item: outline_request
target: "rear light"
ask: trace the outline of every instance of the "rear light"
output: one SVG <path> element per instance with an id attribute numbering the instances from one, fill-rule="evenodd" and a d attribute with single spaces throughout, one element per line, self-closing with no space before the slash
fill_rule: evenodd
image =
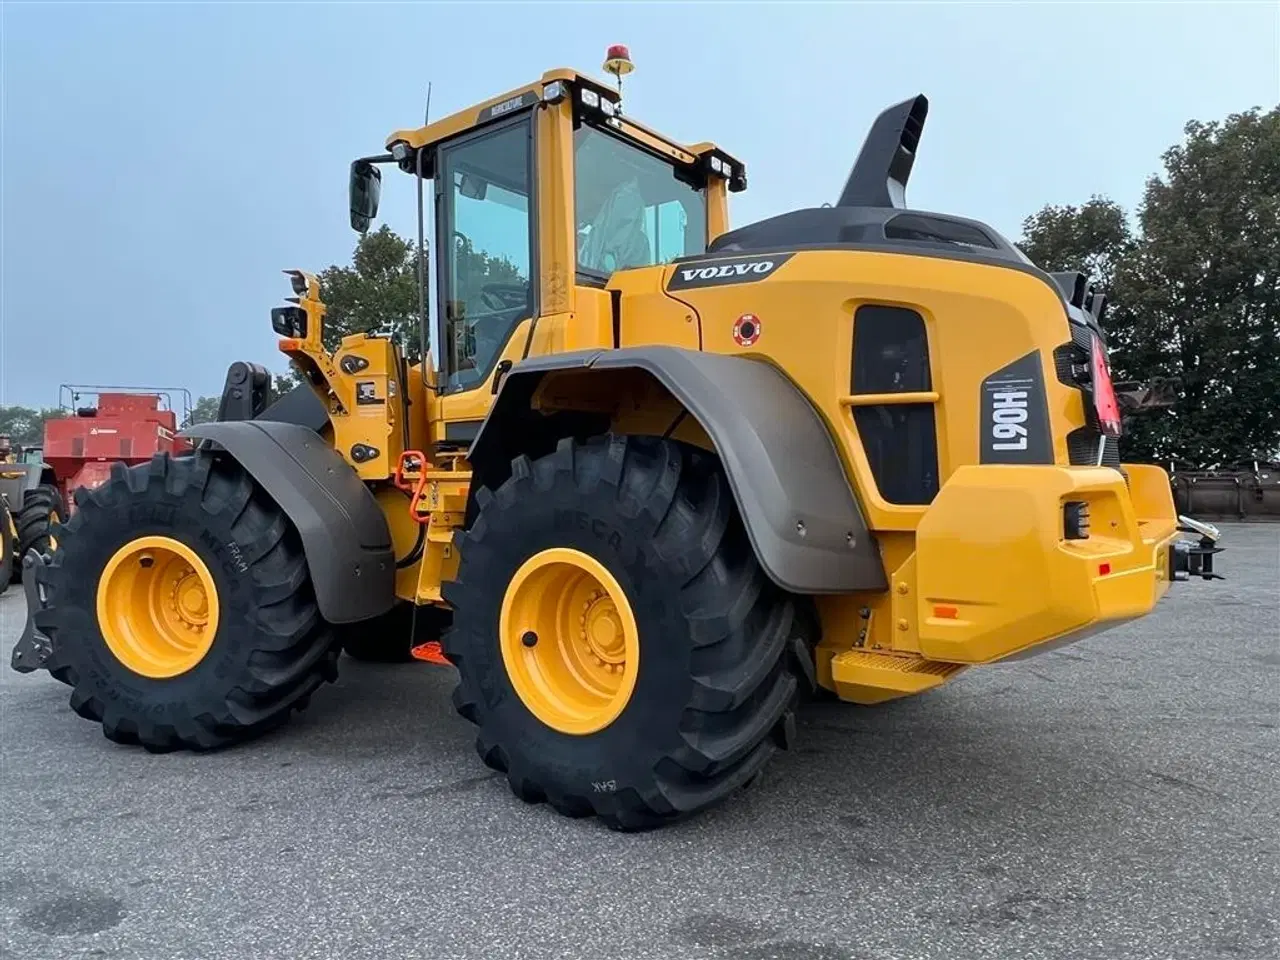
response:
<path id="1" fill-rule="evenodd" d="M 1063 512 L 1064 520 L 1064 539 L 1071 540 L 1088 539 L 1090 526 L 1089 507 L 1087 501 L 1069 501 L 1064 504 Z"/>
<path id="2" fill-rule="evenodd" d="M 1095 335 L 1092 339 L 1092 350 L 1091 363 L 1093 400 L 1101 431 L 1105 436 L 1116 437 L 1121 436 L 1121 419 L 1117 401 L 1105 353 L 1100 338 Z"/>

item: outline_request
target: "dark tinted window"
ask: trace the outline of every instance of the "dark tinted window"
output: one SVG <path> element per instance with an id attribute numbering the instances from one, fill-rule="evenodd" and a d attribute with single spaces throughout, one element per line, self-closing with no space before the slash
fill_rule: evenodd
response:
<path id="1" fill-rule="evenodd" d="M 928 402 L 853 407 L 855 424 L 880 494 L 888 502 L 900 504 L 929 504 L 938 492 L 939 484 L 934 404 Z M 910 309 L 885 305 L 864 305 L 855 312 L 854 329 L 852 393 L 862 395 L 927 392 L 932 389 L 926 329 L 921 315 Z"/>
<path id="2" fill-rule="evenodd" d="M 934 410 L 933 404 L 899 404 L 854 408 L 855 423 L 880 494 L 887 501 L 897 504 L 929 504 L 936 495 L 939 487 Z"/>
<path id="3" fill-rule="evenodd" d="M 857 310 L 854 323 L 855 337 L 852 392 L 864 394 L 930 391 L 931 383 L 927 343 L 923 318 L 915 311 L 898 307 L 879 305 L 864 305 Z"/>

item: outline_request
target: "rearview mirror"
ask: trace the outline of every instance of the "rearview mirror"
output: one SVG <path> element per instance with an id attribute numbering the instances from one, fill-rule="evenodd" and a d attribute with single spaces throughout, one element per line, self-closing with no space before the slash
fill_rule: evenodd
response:
<path id="1" fill-rule="evenodd" d="M 362 234 L 366 232 L 377 214 L 380 196 L 381 174 L 377 167 L 365 160 L 355 160 L 351 166 L 349 190 L 350 200 L 350 222 L 353 229 Z"/>
<path id="2" fill-rule="evenodd" d="M 485 200 L 487 193 L 487 182 L 478 177 L 463 173 L 459 186 L 459 193 L 464 197 L 475 200 Z"/>
<path id="3" fill-rule="evenodd" d="M 306 338 L 308 331 L 308 320 L 306 312 L 301 306 L 293 306 L 274 307 L 271 311 L 271 319 L 273 331 L 282 337 Z"/>

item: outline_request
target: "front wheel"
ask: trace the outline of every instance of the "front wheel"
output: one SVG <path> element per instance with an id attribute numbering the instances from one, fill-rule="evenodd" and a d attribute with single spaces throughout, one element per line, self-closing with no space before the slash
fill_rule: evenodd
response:
<path id="1" fill-rule="evenodd" d="M 72 687 L 71 706 L 82 717 L 99 723 L 109 740 L 141 744 L 151 750 L 208 749 L 247 739 L 283 722 L 325 681 L 336 677 L 337 645 L 317 609 L 300 537 L 284 513 L 236 462 L 206 453 L 171 459 L 163 454 L 138 467 L 113 466 L 108 483 L 77 495 L 77 512 L 58 533 L 58 546 L 40 577 L 48 603 L 33 619 L 52 642 L 48 671 Z"/>
<path id="2" fill-rule="evenodd" d="M 55 485 L 42 484 L 24 492 L 22 506 L 16 511 L 15 522 L 17 528 L 19 568 L 21 559 L 31 548 L 41 553 L 50 553 L 57 547 L 55 529 L 63 520 L 67 513 L 61 494 Z M 20 577 L 20 568 L 14 572 Z"/>
<path id="3" fill-rule="evenodd" d="M 809 656 L 813 619 L 803 613 L 810 601 L 784 593 L 763 573 L 752 551 L 719 462 L 701 450 L 658 438 L 609 436 L 582 443 L 566 439 L 546 458 L 514 460 L 512 476 L 496 492 L 479 491 L 479 515 L 461 540 L 459 575 L 444 591 L 455 612 L 443 649 L 461 675 L 454 702 L 460 713 L 478 726 L 477 750 L 488 765 L 505 773 L 515 794 L 528 802 L 546 801 L 566 816 L 596 815 L 616 829 L 647 829 L 709 807 L 752 780 L 792 735 L 798 685 L 796 659 Z"/>

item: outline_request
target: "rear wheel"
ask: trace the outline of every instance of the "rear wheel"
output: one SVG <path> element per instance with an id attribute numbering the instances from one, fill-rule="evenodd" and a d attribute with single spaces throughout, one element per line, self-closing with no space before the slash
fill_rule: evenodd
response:
<path id="1" fill-rule="evenodd" d="M 55 527 L 65 519 L 67 513 L 60 491 L 53 485 L 43 484 L 24 492 L 22 507 L 16 513 L 15 521 L 18 533 L 18 558 L 24 556 L 28 550 L 34 549 L 42 553 L 51 553 L 57 546 Z"/>
<path id="2" fill-rule="evenodd" d="M 77 495 L 77 512 L 58 533 L 58 546 L 41 577 L 49 599 L 35 622 L 53 641 L 48 671 L 72 687 L 71 705 L 80 716 L 100 723 L 106 737 L 159 751 L 179 748 L 208 749 L 247 739 L 285 721 L 323 682 L 336 678 L 337 645 L 317 609 L 299 535 L 282 511 L 235 462 L 203 454 L 175 459 L 162 455 L 138 467 L 114 466 L 107 484 Z"/>
<path id="3" fill-rule="evenodd" d="M 461 540 L 458 578 L 444 587 L 455 614 L 443 648 L 461 675 L 454 702 L 460 713 L 478 726 L 477 750 L 488 765 L 505 773 L 515 794 L 528 802 L 546 801 L 568 816 L 596 815 L 616 829 L 647 829 L 706 808 L 752 780 L 792 735 L 798 685 L 794 658 L 809 655 L 813 619 L 800 613 L 810 601 L 784 593 L 760 570 L 718 461 L 704 452 L 656 437 L 607 437 L 583 444 L 563 439 L 554 453 L 535 461 L 517 457 L 511 478 L 495 492 L 480 490 L 478 516 Z"/>

